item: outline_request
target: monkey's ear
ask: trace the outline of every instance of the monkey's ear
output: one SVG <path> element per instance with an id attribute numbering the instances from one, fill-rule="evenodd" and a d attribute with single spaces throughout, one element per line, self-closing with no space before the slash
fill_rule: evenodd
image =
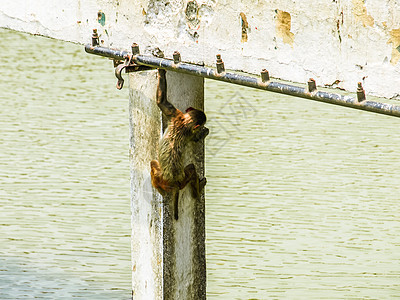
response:
<path id="1" fill-rule="evenodd" d="M 196 109 L 192 108 L 194 107 L 190 107 L 186 109 L 186 113 Z"/>

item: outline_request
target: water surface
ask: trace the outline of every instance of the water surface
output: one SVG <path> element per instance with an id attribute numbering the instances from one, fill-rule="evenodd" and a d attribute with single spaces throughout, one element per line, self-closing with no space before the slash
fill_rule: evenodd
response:
<path id="1" fill-rule="evenodd" d="M 400 294 L 400 161 L 400 119 L 214 82 L 206 81 L 206 112 L 211 133 L 206 142 L 206 172 L 208 179 L 206 199 L 208 299 L 397 299 Z M 131 294 L 128 135 L 128 90 L 116 91 L 111 61 L 83 53 L 83 46 L 1 30 L 0 113 L 0 299 L 129 299 Z"/>
<path id="2" fill-rule="evenodd" d="M 127 92 L 116 92 L 110 61 L 85 54 L 81 46 L 9 31 L 0 30 L 0 61 L 1 66 L 0 85 L 0 246 L 0 299 L 129 299 L 131 294 L 130 261 L 130 223 L 127 108 L 128 104 Z"/>
<path id="3" fill-rule="evenodd" d="M 392 299 L 400 297 L 400 119 L 306 100 L 212 82 L 207 82 L 206 105 L 212 133 L 207 140 L 207 238 L 208 292 L 211 299 Z"/>

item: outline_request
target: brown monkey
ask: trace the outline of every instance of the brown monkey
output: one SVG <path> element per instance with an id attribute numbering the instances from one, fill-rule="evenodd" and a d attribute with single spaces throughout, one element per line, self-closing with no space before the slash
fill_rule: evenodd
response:
<path id="1" fill-rule="evenodd" d="M 209 132 L 208 128 L 204 127 L 206 121 L 206 117 L 203 111 L 189 107 L 184 114 L 167 100 L 167 94 L 166 71 L 159 68 L 158 79 L 157 94 L 156 96 L 157 104 L 168 120 L 168 127 L 161 140 L 159 146 L 158 160 L 151 161 L 151 174 L 152 184 L 163 196 L 167 193 L 175 193 L 174 202 L 174 211 L 175 219 L 178 220 L 178 206 L 179 190 L 184 188 L 190 181 L 192 188 L 192 194 L 196 199 L 200 194 L 206 183 L 206 179 L 199 180 L 194 164 L 190 164 L 184 168 L 183 163 L 183 152 L 187 144 L 192 141 L 196 142 L 206 137 Z"/>

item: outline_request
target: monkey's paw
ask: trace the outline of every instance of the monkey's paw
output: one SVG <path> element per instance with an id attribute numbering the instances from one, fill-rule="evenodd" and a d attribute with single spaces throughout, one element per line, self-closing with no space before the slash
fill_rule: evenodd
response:
<path id="1" fill-rule="evenodd" d="M 199 191 L 202 192 L 207 182 L 207 180 L 205 177 L 199 181 Z"/>

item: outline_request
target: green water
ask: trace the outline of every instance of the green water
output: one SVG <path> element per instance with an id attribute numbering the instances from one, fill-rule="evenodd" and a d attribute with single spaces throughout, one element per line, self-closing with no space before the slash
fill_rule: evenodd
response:
<path id="1" fill-rule="evenodd" d="M 36 297 L 46 299 L 130 299 L 130 222 L 128 148 L 128 100 L 126 92 L 116 92 L 111 62 L 86 55 L 81 46 L 2 30 L 0 32 L 1 90 L 0 152 L 0 299 L 28 299 Z"/>
<path id="2" fill-rule="evenodd" d="M 206 112 L 211 133 L 206 142 L 207 205 L 207 245 L 208 299 L 400 299 L 400 119 L 392 118 L 214 82 L 206 81 Z M 83 46 L 7 31 L 0 29 L 0 299 L 130 299 L 130 217 L 128 149 L 128 90 L 116 91 L 111 61 L 83 53 Z"/>

